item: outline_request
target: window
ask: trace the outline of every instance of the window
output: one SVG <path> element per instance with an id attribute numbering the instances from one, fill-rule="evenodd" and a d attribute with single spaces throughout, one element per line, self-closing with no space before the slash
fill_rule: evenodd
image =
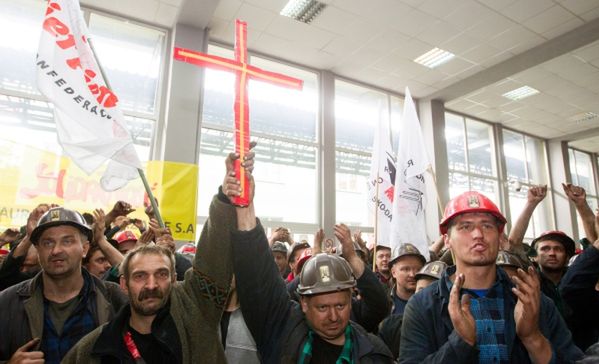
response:
<path id="1" fill-rule="evenodd" d="M 507 186 L 510 212 L 512 221 L 516 220 L 524 208 L 529 188 L 533 185 L 548 185 L 547 161 L 544 146 L 544 142 L 539 139 L 505 129 L 503 129 L 503 152 L 505 160 L 507 177 Z M 525 239 L 529 241 L 543 232 L 550 229 L 552 225 L 551 198 L 547 198 L 537 206 L 525 234 Z"/>
<path id="2" fill-rule="evenodd" d="M 498 188 L 497 168 L 495 162 L 495 156 L 492 129 L 492 125 L 450 113 L 445 113 L 445 132 L 448 160 L 450 199 L 463 192 L 474 190 L 484 194 L 500 206 Z"/>
<path id="3" fill-rule="evenodd" d="M 318 193 L 317 161 L 318 149 L 316 129 L 318 118 L 318 79 L 315 73 L 251 55 L 250 63 L 263 69 L 295 77 L 304 80 L 303 90 L 291 90 L 251 79 L 248 86 L 252 139 L 257 141 L 255 178 L 258 185 L 256 195 L 256 211 L 266 226 L 301 226 L 293 230 L 294 234 L 313 234 L 316 229 Z M 207 215 L 211 199 L 224 175 L 224 158 L 234 147 L 233 131 L 234 123 L 234 74 L 206 68 L 204 90 L 203 118 L 199 164 L 199 194 L 198 213 L 201 222 Z M 208 53 L 228 58 L 233 58 L 234 51 L 210 44 Z"/>
<path id="4" fill-rule="evenodd" d="M 370 167 L 374 136 L 374 131 L 381 119 L 385 122 L 389 122 L 390 111 L 389 106 L 389 98 L 387 94 L 343 81 L 335 80 L 335 89 L 336 179 L 336 220 L 352 226 L 374 226 L 367 203 L 367 183 Z M 399 102 L 395 102 L 396 107 Z"/>
<path id="5" fill-rule="evenodd" d="M 570 171 L 572 180 L 572 184 L 577 185 L 585 189 L 587 196 L 587 202 L 593 211 L 597 210 L 599 197 L 596 189 L 597 184 L 594 175 L 591 154 L 581 151 L 575 149 L 569 148 L 569 155 Z M 584 237 L 584 230 L 582 222 L 578 216 L 577 217 L 579 237 Z"/>
<path id="6" fill-rule="evenodd" d="M 39 155 L 52 156 L 52 162 L 47 165 L 43 177 L 56 180 L 59 173 L 58 159 L 62 154 L 62 149 L 58 143 L 53 114 L 53 106 L 37 89 L 35 60 L 42 28 L 42 24 L 47 3 L 39 0 L 8 0 L 3 2 L 0 18 L 0 31 L 6 36 L 0 37 L 0 57 L 3 61 L 0 71 L 0 145 L 3 149 L 0 164 L 4 177 L 1 184 L 4 207 L 25 212 L 10 220 L 0 218 L 0 228 L 24 225 L 29 211 L 38 203 L 19 194 L 30 181 L 24 181 L 25 176 L 36 176 Z M 159 82 L 164 56 L 165 31 L 137 24 L 130 21 L 109 17 L 91 11 L 89 27 L 98 56 L 117 95 L 136 149 L 142 161 L 148 161 L 153 131 L 158 115 Z M 92 188 L 96 193 L 100 185 L 89 185 L 77 192 L 77 198 L 91 208 L 98 207 L 98 192 L 92 198 Z M 77 184 L 76 177 L 70 182 L 65 183 L 65 189 L 72 189 Z M 54 197 L 54 192 L 50 190 L 48 196 Z"/>

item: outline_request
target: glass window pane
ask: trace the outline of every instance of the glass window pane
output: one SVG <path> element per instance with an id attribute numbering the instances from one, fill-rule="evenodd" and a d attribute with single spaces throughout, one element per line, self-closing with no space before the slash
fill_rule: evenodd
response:
<path id="1" fill-rule="evenodd" d="M 499 200 L 498 185 L 496 180 L 490 179 L 485 178 L 471 177 L 470 181 L 471 185 L 471 190 L 479 192 L 483 194 L 493 201 L 501 210 L 501 205 Z"/>
<path id="2" fill-rule="evenodd" d="M 392 95 L 391 100 L 391 137 L 392 147 L 395 152 L 398 148 L 399 134 L 399 124 L 403 115 L 404 99 L 399 98 Z"/>
<path id="3" fill-rule="evenodd" d="M 576 185 L 580 185 L 579 182 L 577 172 L 576 160 L 576 156 L 573 149 L 568 149 L 569 159 L 570 171 L 572 180 L 572 184 Z"/>
<path id="4" fill-rule="evenodd" d="M 449 171 L 449 189 L 450 199 L 455 197 L 462 193 L 466 192 L 470 190 L 469 183 L 469 179 L 467 175 L 462 173 L 457 172 L 453 172 Z"/>
<path id="5" fill-rule="evenodd" d="M 471 173 L 493 176 L 496 174 L 495 171 L 493 159 L 493 145 L 491 141 L 492 133 L 492 129 L 490 125 L 485 123 L 480 122 L 469 119 L 466 119 L 466 124 L 468 143 L 468 149 L 469 171 Z"/>
<path id="6" fill-rule="evenodd" d="M 58 142 L 53 113 L 53 105 L 47 102 L 15 97 L 0 95 L 0 125 L 2 132 L 0 139 L 9 140 L 23 146 L 28 146 L 62 155 L 62 149 Z M 153 120 L 125 116 L 126 125 L 132 137 L 136 149 L 141 161 L 147 161 L 149 157 L 154 124 Z"/>
<path id="7" fill-rule="evenodd" d="M 596 195 L 595 182 L 593 176 L 593 174 L 590 155 L 586 153 L 574 150 L 575 162 L 575 170 L 576 172 L 578 185 L 584 188 L 589 195 Z"/>
<path id="8" fill-rule="evenodd" d="M 544 141 L 539 139 L 525 136 L 527 163 L 529 182 L 533 184 L 549 184 L 548 175 Z"/>
<path id="9" fill-rule="evenodd" d="M 251 64 L 264 70 L 274 72 L 304 80 L 303 90 L 295 90 L 256 80 L 250 80 L 248 88 L 250 103 L 251 128 L 255 131 L 290 138 L 312 142 L 316 142 L 316 127 L 318 115 L 318 79 L 315 73 L 257 57 L 251 57 Z"/>
<path id="10" fill-rule="evenodd" d="M 5 90 L 18 91 L 30 94 L 39 94 L 36 83 L 36 68 L 35 63 L 46 5 L 46 2 L 35 0 L 4 0 L 2 4 L 2 11 L 0 11 L 0 34 L 4 34 L 0 39 L 0 51 L 2 62 L 0 69 L 0 88 Z"/>
<path id="11" fill-rule="evenodd" d="M 348 148 L 361 151 L 372 151 L 374 135 L 374 131 L 380 120 L 388 122 L 389 116 L 388 98 L 386 94 L 370 89 L 339 80 L 335 80 L 335 122 L 336 146 Z"/>
<path id="12" fill-rule="evenodd" d="M 256 168 L 254 172 L 257 188 L 255 197 L 257 214 L 265 221 L 316 223 L 317 219 L 316 208 L 317 196 L 316 151 L 315 147 L 283 142 L 268 138 L 257 138 L 258 144 L 255 150 L 256 154 Z M 210 202 L 222 181 L 224 174 L 224 159 L 227 154 L 234 149 L 233 137 L 232 133 L 202 128 L 199 170 L 199 179 L 198 192 L 199 196 L 198 215 L 207 216 Z M 272 196 L 284 196 L 283 200 Z"/>
<path id="13" fill-rule="evenodd" d="M 123 111 L 132 111 L 147 114 L 151 116 L 157 115 L 157 100 L 160 69 L 164 50 L 165 33 L 162 31 L 134 24 L 128 21 L 121 20 L 92 13 L 89 26 L 96 55 L 104 70 L 111 86 L 119 97 L 119 103 Z"/>
<path id="14" fill-rule="evenodd" d="M 464 121 L 462 117 L 451 113 L 445 113 L 445 135 L 447 150 L 448 164 L 449 170 L 462 171 L 467 171 L 465 149 Z"/>
<path id="15" fill-rule="evenodd" d="M 336 154 L 336 220 L 344 223 L 348 225 L 361 226 L 372 226 L 373 222 L 369 215 L 370 215 L 367 203 L 368 198 L 367 187 L 367 180 L 371 161 L 369 157 L 352 153 L 346 153 L 337 151 Z"/>
<path id="16" fill-rule="evenodd" d="M 204 125 L 218 125 L 227 127 L 233 129 L 234 125 L 234 112 L 233 108 L 234 102 L 235 75 L 229 72 L 216 70 L 209 68 L 205 68 L 204 96 L 203 105 L 203 121 Z M 212 45 L 208 45 L 208 53 L 214 55 L 226 58 L 233 58 L 234 54 L 232 50 Z"/>
<path id="17" fill-rule="evenodd" d="M 510 181 L 515 180 L 525 182 L 527 181 L 526 170 L 526 154 L 524 148 L 524 135 L 516 133 L 507 130 L 503 130 L 503 149 L 505 160 L 508 178 Z"/>

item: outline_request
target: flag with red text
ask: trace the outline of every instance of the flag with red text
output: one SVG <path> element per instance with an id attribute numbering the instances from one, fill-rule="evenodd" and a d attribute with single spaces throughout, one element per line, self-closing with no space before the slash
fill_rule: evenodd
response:
<path id="1" fill-rule="evenodd" d="M 54 116 L 56 124 L 58 140 L 64 151 L 82 170 L 89 174 L 108 161 L 108 165 L 100 183 L 106 191 L 116 190 L 138 176 L 137 169 L 142 167 L 133 145 L 132 139 L 125 125 L 124 117 L 118 106 L 118 97 L 106 84 L 92 50 L 88 43 L 89 33 L 77 0 L 49 0 L 43 24 L 36 63 L 38 88 L 54 105 Z"/>
<path id="2" fill-rule="evenodd" d="M 415 105 L 407 86 L 406 90 L 403 114 L 400 125 L 397 159 L 397 175 L 395 185 L 391 239 L 392 251 L 405 243 L 411 243 L 416 246 L 425 258 L 429 260 L 428 245 L 426 233 L 424 205 L 426 207 L 426 182 L 424 174 L 430 165 L 427 155 L 419 121 Z"/>
<path id="3" fill-rule="evenodd" d="M 392 210 L 394 194 L 394 187 L 396 170 L 395 163 L 395 156 L 392 147 L 390 137 L 389 124 L 387 118 L 379 117 L 378 125 L 375 130 L 370 172 L 367 183 L 368 187 L 368 205 L 370 210 L 376 214 L 376 241 L 378 245 L 382 245 L 390 247 L 390 238 L 392 218 Z"/>

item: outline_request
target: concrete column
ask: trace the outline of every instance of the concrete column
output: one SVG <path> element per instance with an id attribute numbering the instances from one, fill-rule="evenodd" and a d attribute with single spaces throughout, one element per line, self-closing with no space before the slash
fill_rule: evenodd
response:
<path id="1" fill-rule="evenodd" d="M 320 78 L 320 88 L 321 92 L 320 105 L 320 116 L 321 114 L 319 140 L 320 150 L 319 163 L 320 169 L 319 173 L 320 177 L 319 204 L 320 202 L 319 215 L 319 222 L 328 237 L 334 237 L 333 225 L 336 223 L 336 187 L 335 144 L 335 115 L 334 111 L 335 89 L 335 79 L 333 74 L 328 71 L 322 71 Z"/>
<path id="2" fill-rule="evenodd" d="M 563 193 L 561 183 L 567 181 L 571 181 L 571 176 L 568 151 L 568 145 L 566 141 L 552 140 L 547 142 L 547 153 L 549 162 L 551 187 L 551 197 L 553 201 L 556 225 L 555 228 L 572 235 L 577 240 L 580 234 L 576 223 L 577 219 L 575 207 L 570 203 L 568 199 Z"/>
<path id="3" fill-rule="evenodd" d="M 208 45 L 208 34 L 207 30 L 185 25 L 177 24 L 173 30 L 170 47 L 168 65 L 168 78 L 164 127 L 158 134 L 161 142 L 157 158 L 163 160 L 197 164 L 199 156 L 204 76 L 204 69 L 184 62 L 177 61 L 172 58 L 174 46 L 182 47 L 202 52 L 206 52 Z"/>

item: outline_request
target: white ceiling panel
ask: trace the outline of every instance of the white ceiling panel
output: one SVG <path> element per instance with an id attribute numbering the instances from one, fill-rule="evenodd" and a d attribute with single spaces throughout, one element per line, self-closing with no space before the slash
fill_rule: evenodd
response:
<path id="1" fill-rule="evenodd" d="M 517 22 L 521 22 L 534 16 L 539 14 L 545 10 L 553 6 L 554 2 L 551 0 L 527 0 L 523 1 L 521 0 L 513 3 L 501 10 L 501 13 Z"/>
<path id="2" fill-rule="evenodd" d="M 212 16 L 222 19 L 232 21 L 230 20 L 235 20 L 235 16 L 237 13 L 243 2 L 239 0 L 220 0 Z"/>
<path id="3" fill-rule="evenodd" d="M 257 30 L 262 31 L 266 30 L 275 17 L 278 17 L 278 14 L 273 12 L 250 4 L 244 3 L 238 10 L 235 15 L 235 19 L 239 19 L 247 22 L 247 19 L 251 19 L 251 23 L 248 23 L 248 29 L 251 27 L 253 31 Z"/>
<path id="4" fill-rule="evenodd" d="M 599 0 L 558 0 L 557 2 L 562 6 L 577 15 L 581 15 L 585 14 L 594 9 L 599 8 Z"/>
<path id="5" fill-rule="evenodd" d="M 539 34 L 546 32 L 574 18 L 574 15 L 559 5 L 555 5 L 545 10 L 539 14 L 531 18 L 526 20 L 525 26 L 529 29 Z"/>
<path id="6" fill-rule="evenodd" d="M 571 125 L 563 121 L 582 111 L 599 111 L 599 31 L 595 36 L 583 26 L 599 20 L 599 0 L 323 0 L 327 6 L 311 24 L 305 24 L 278 15 L 288 0 L 82 0 L 82 4 L 169 28 L 176 24 L 177 18 L 185 24 L 201 27 L 208 25 L 212 41 L 231 45 L 234 40 L 234 19 L 241 18 L 248 23 L 248 43 L 250 50 L 317 69 L 329 70 L 342 76 L 402 93 L 406 85 L 410 86 L 414 95 L 423 98 L 443 94 L 453 95 L 444 99 L 448 108 L 493 122 L 502 122 L 511 128 L 543 137 L 554 137 L 577 130 L 599 127 L 599 123 Z M 434 70 L 415 64 L 412 60 L 436 47 L 448 50 L 457 56 Z M 539 90 L 539 95 L 512 102 L 500 95 L 526 84 Z M 592 43 L 553 53 L 568 44 L 566 39 L 577 40 L 582 39 Z M 587 141 L 578 144 L 599 152 L 599 144 L 596 139 L 594 144 Z M 558 45 L 550 49 L 543 48 L 547 42 L 556 40 Z M 192 7 L 198 15 L 197 23 L 190 12 L 181 10 Z M 520 61 L 529 62 L 528 70 L 520 66 Z M 532 51 L 542 49 L 545 59 Z M 528 61 L 532 55 L 537 63 Z"/>

